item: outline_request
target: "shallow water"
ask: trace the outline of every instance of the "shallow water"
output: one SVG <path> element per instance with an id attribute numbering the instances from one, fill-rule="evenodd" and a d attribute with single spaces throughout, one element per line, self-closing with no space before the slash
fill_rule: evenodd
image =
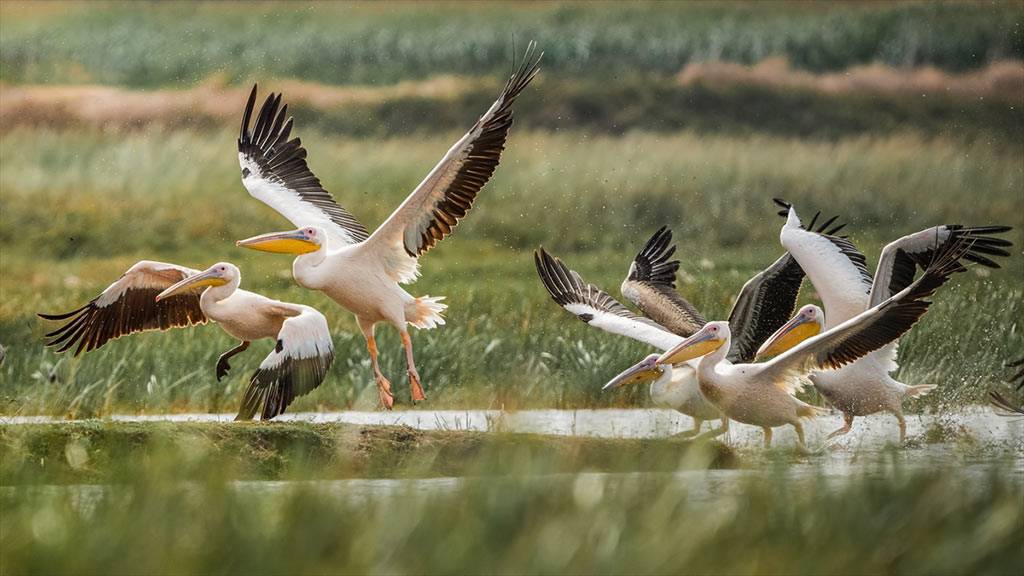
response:
<path id="1" fill-rule="evenodd" d="M 673 410 L 659 409 L 601 409 L 597 410 L 531 410 L 512 412 L 492 410 L 404 410 L 388 412 L 345 411 L 317 413 L 291 413 L 280 416 L 279 421 L 326 423 L 345 423 L 361 425 L 402 425 L 424 430 L 455 430 L 492 431 L 627 438 L 653 438 L 673 435 L 692 429 L 693 420 Z M 963 439 L 982 445 L 1024 450 L 1024 417 L 1009 417 L 998 415 L 989 406 L 970 406 L 951 413 L 907 415 L 907 433 L 910 444 Z M 830 443 L 831 448 L 854 450 L 877 450 L 898 442 L 897 421 L 888 413 L 856 418 L 852 431 Z M 164 415 L 113 415 L 108 420 L 139 422 L 231 422 L 235 414 L 168 414 Z M 828 433 L 841 427 L 843 422 L 839 412 L 805 422 L 807 441 L 812 449 L 823 446 Z M 728 432 L 719 439 L 736 448 L 756 448 L 761 446 L 764 437 L 760 428 L 733 422 Z M 57 423 L 67 421 L 43 416 L 0 417 L 0 425 L 40 423 Z M 796 436 L 791 426 L 775 428 L 773 446 L 784 447 L 796 445 Z"/>
<path id="2" fill-rule="evenodd" d="M 593 473 L 534 476 L 531 481 L 559 483 L 572 481 L 574 492 L 601 491 L 607 483 L 640 482 L 655 476 L 671 477 L 687 490 L 687 499 L 708 503 L 740 492 L 743 478 L 774 473 L 780 463 L 793 482 L 826 480 L 829 486 L 839 486 L 864 474 L 895 474 L 898 470 L 955 468 L 969 477 L 984 478 L 996 466 L 1019 482 L 1024 482 L 1024 419 L 998 416 L 990 408 L 978 406 L 940 415 L 908 416 L 908 444 L 894 448 L 898 433 L 894 418 L 884 415 L 858 418 L 851 433 L 824 447 L 825 435 L 843 423 L 838 413 L 807 423 L 808 443 L 819 452 L 803 457 L 786 448 L 795 446 L 795 435 L 790 428 L 776 430 L 774 451 L 762 451 L 760 428 L 734 423 L 722 440 L 740 450 L 744 468 L 729 470 L 683 470 L 672 473 Z M 520 432 L 566 435 L 645 438 L 667 436 L 691 429 L 693 420 L 674 411 L 656 409 L 631 410 L 546 410 L 511 412 L 487 411 L 427 411 L 296 413 L 279 418 L 286 421 L 337 422 L 366 425 L 403 425 L 426 430 L 464 430 Z M 244 494 L 285 495 L 294 490 L 314 490 L 318 495 L 352 504 L 373 500 L 405 502 L 458 491 L 477 483 L 498 482 L 502 479 L 482 477 L 410 479 L 360 479 L 301 481 L 233 481 L 232 488 Z M 89 512 L 108 493 L 130 497 L 131 487 L 115 485 L 30 485 L 22 486 L 0 486 L 0 503 L 24 498 L 48 500 L 70 496 L 74 506 Z M 115 416 L 109 420 L 150 422 L 157 421 L 232 421 L 233 414 L 179 414 L 175 415 Z M 4 417 L 0 423 L 6 425 L 62 421 L 44 417 Z"/>

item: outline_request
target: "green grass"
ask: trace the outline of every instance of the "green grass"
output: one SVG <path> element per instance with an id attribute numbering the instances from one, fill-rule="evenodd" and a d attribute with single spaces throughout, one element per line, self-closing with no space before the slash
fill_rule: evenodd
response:
<path id="1" fill-rule="evenodd" d="M 779 466 L 748 474 L 493 476 L 421 487 L 413 485 L 380 495 L 383 490 L 304 482 L 271 486 L 229 483 L 215 474 L 203 482 L 184 483 L 164 478 L 153 462 L 141 463 L 133 480 L 113 488 L 7 487 L 0 496 L 5 510 L 0 520 L 0 571 L 13 574 L 262 573 L 409 573 L 766 574 L 1008 574 L 1024 562 L 1019 540 L 1024 518 L 1020 502 L 1024 495 L 1021 479 L 999 463 L 973 473 L 957 467 L 928 470 L 907 468 L 894 453 L 845 478 L 799 474 Z"/>
<path id="2" fill-rule="evenodd" d="M 249 6 L 213 4 L 71 4 L 52 7 L 5 3 L 0 48 L 0 79 L 7 82 L 56 83 L 93 82 L 147 87 L 195 82 L 214 73 L 235 81 L 255 76 L 292 77 L 330 83 L 386 83 L 440 73 L 493 74 L 508 70 L 513 40 L 521 47 L 534 38 L 546 52 L 545 68 L 554 75 L 616 78 L 624 74 L 672 75 L 690 61 L 720 59 L 751 64 L 770 56 L 785 56 L 798 67 L 814 70 L 834 70 L 876 61 L 898 66 L 933 65 L 954 71 L 978 67 L 998 58 L 1024 58 L 1024 44 L 1019 33 L 1023 12 L 1016 3 L 951 3 L 772 4 L 648 3 L 633 5 L 466 3 L 392 5 L 333 3 L 302 5 L 284 3 Z"/>
<path id="3" fill-rule="evenodd" d="M 677 233 L 683 265 L 682 291 L 713 319 L 726 316 L 733 296 L 746 279 L 777 256 L 779 220 L 769 198 L 789 197 L 807 214 L 816 208 L 842 215 L 872 264 L 884 241 L 940 222 L 1005 223 L 1018 227 L 1009 238 L 1021 245 L 1020 148 L 983 141 L 928 139 L 908 135 L 855 138 L 826 143 L 783 138 L 634 133 L 619 137 L 515 131 L 499 170 L 458 232 L 423 259 L 425 276 L 410 288 L 414 294 L 448 295 L 451 307 L 446 327 L 413 335 L 419 367 L 427 386 L 430 407 L 578 407 L 643 404 L 645 393 L 601 394 L 599 385 L 644 354 L 647 347 L 592 330 L 555 307 L 536 278 L 530 251 L 541 243 L 614 294 L 633 254 L 656 227 L 668 223 Z M 138 258 L 161 259 L 201 268 L 223 258 L 242 265 L 243 286 L 281 299 L 311 304 L 328 314 L 337 350 L 336 363 L 323 387 L 295 403 L 293 410 L 350 407 L 372 409 L 376 402 L 368 359 L 351 316 L 321 295 L 297 288 L 289 277 L 290 259 L 236 249 L 233 240 L 288 226 L 283 219 L 246 195 L 238 180 L 232 133 L 179 131 L 105 134 L 96 132 L 14 130 L 0 144 L 2 273 L 0 308 L 0 341 L 9 349 L 0 373 L 0 412 L 93 415 L 174 410 L 234 411 L 248 376 L 271 346 L 263 341 L 236 360 L 231 378 L 218 384 L 211 375 L 216 356 L 233 343 L 214 326 L 124 338 L 79 359 L 57 356 L 40 345 L 47 326 L 34 312 L 68 310 L 89 300 Z M 909 383 L 939 383 L 941 392 L 927 398 L 929 404 L 983 401 L 987 387 L 1004 378 L 1002 363 L 1024 348 L 1020 248 L 1006 267 L 985 277 L 967 273 L 943 290 L 925 320 L 903 341 L 901 378 Z M 312 166 L 330 190 L 371 228 L 383 220 L 440 156 L 456 134 L 428 138 L 340 139 L 304 131 Z M 383 366 L 405 398 L 404 363 L 396 335 L 385 327 L 382 332 Z"/>

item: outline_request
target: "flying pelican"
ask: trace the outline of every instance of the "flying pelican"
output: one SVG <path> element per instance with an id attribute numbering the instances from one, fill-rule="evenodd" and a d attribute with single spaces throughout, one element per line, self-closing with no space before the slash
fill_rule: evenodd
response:
<path id="1" fill-rule="evenodd" d="M 672 243 L 672 233 L 664 225 L 646 243 L 633 260 L 620 289 L 623 295 L 643 311 L 647 318 L 636 315 L 598 287 L 583 280 L 580 275 L 541 248 L 535 252 L 535 263 L 540 279 L 555 302 L 588 324 L 608 332 L 632 338 L 664 351 L 670 349 L 707 323 L 701 313 L 676 291 L 675 278 L 680 262 L 671 258 L 677 248 Z M 795 260 L 786 254 L 747 282 L 742 288 L 730 314 L 730 323 L 738 335 L 730 350 L 729 361 L 750 361 L 761 343 L 786 321 L 794 308 L 804 274 Z M 722 419 L 722 426 L 710 431 L 708 435 L 718 435 L 728 430 L 728 419 L 700 393 L 695 373 L 696 361 L 675 366 L 654 364 L 658 354 L 652 354 L 639 364 L 617 376 L 604 389 L 610 389 L 629 384 L 650 383 L 650 396 L 656 405 L 674 409 L 694 419 L 694 427 L 686 435 L 698 434 L 705 420 Z M 822 224 L 821 230 L 827 230 L 834 218 Z M 834 233 L 841 229 L 841 225 L 829 230 Z"/>
<path id="2" fill-rule="evenodd" d="M 763 427 L 765 448 L 770 447 L 773 427 L 789 424 L 796 430 L 800 447 L 807 450 L 801 419 L 812 417 L 823 410 L 798 400 L 794 395 L 802 386 L 802 380 L 813 371 L 823 371 L 841 367 L 893 341 L 912 326 L 925 312 L 932 302 L 924 300 L 948 280 L 952 274 L 966 269 L 958 262 L 967 249 L 963 239 L 941 246 L 921 277 L 892 297 L 845 322 L 822 333 L 804 340 L 770 361 L 759 363 L 732 364 L 725 361 L 731 342 L 731 328 L 727 322 L 712 322 L 655 360 L 655 365 L 678 364 L 699 358 L 697 376 L 701 392 L 730 418 L 744 423 Z M 779 329 L 765 344 L 770 346 L 792 329 L 792 323 Z"/>
<path id="3" fill-rule="evenodd" d="M 325 317 L 311 307 L 277 301 L 239 288 L 241 277 L 239 269 L 234 264 L 219 262 L 202 272 L 173 264 L 144 260 L 133 265 L 115 282 L 84 306 L 63 314 L 39 314 L 41 318 L 68 322 L 48 334 L 47 346 L 59 346 L 58 352 L 64 352 L 77 345 L 74 355 L 100 348 L 109 341 L 128 334 L 215 322 L 228 334 L 240 340 L 240 344 L 220 356 L 216 366 L 216 377 L 218 381 L 230 371 L 229 359 L 248 348 L 253 340 L 272 338 L 277 344 L 252 376 L 236 420 L 252 419 L 259 410 L 263 420 L 282 414 L 294 399 L 315 389 L 323 380 L 333 359 L 333 346 Z"/>
<path id="4" fill-rule="evenodd" d="M 778 354 L 805 338 L 845 322 L 903 289 L 913 281 L 917 267 L 925 266 L 941 246 L 962 240 L 970 241 L 962 258 L 990 268 L 1000 268 L 990 257 L 1010 255 L 1003 247 L 1010 246 L 1009 241 L 985 235 L 1011 230 L 1006 226 L 966 227 L 952 225 L 932 227 L 899 239 L 884 247 L 873 281 L 864 257 L 849 240 L 803 229 L 794 208 L 784 201 L 776 200 L 787 220 L 780 234 L 782 245 L 799 261 L 821 298 L 825 311 L 815 306 L 807 306 L 800 311 L 788 334 L 778 340 L 775 346 L 766 346 L 759 353 L 760 357 Z M 810 380 L 821 394 L 844 415 L 844 425 L 830 434 L 830 438 L 850 432 L 855 417 L 887 410 L 898 420 L 901 442 L 905 441 L 906 429 L 902 408 L 902 399 L 923 395 L 934 389 L 933 385 L 908 386 L 891 378 L 890 373 L 898 368 L 896 361 L 897 340 L 853 363 L 836 370 L 811 375 Z"/>
<path id="5" fill-rule="evenodd" d="M 413 282 L 418 276 L 418 258 L 449 234 L 471 207 L 476 196 L 497 168 L 513 118 L 512 103 L 538 72 L 540 54 L 535 54 L 535 44 L 531 42 L 520 67 L 510 78 L 495 102 L 463 137 L 457 141 L 421 183 L 372 235 L 347 211 L 335 202 L 306 164 L 306 152 L 298 138 L 289 140 L 293 120 L 286 120 L 287 106 L 279 109 L 282 96 L 272 94 L 266 99 L 251 131 L 249 126 L 256 98 L 255 85 L 246 106 L 238 142 L 242 182 L 252 196 L 264 202 L 300 228 L 291 231 L 265 234 L 237 242 L 239 246 L 270 252 L 294 254 L 293 276 L 300 286 L 321 291 L 355 315 L 367 343 L 381 404 L 388 410 L 394 404 L 390 383 L 379 368 L 374 328 L 379 321 L 389 323 L 399 331 L 406 358 L 413 402 L 425 399 L 407 326 L 429 329 L 445 323 L 441 313 L 447 308 L 440 297 L 413 297 L 399 285 Z"/>

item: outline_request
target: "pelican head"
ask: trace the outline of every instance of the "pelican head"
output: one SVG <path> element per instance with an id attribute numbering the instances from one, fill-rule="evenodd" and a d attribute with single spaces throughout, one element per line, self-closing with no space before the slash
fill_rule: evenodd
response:
<path id="1" fill-rule="evenodd" d="M 730 335 L 729 326 L 727 322 L 716 321 L 708 323 L 698 331 L 663 354 L 657 360 L 657 364 L 677 364 L 709 354 L 721 348 L 728 340 Z"/>
<path id="2" fill-rule="evenodd" d="M 322 229 L 315 227 L 305 227 L 294 230 L 283 232 L 277 232 L 260 235 L 236 242 L 237 246 L 268 252 L 299 255 L 317 251 L 322 247 L 325 236 Z"/>
<path id="3" fill-rule="evenodd" d="M 824 322 L 824 314 L 821 308 L 815 305 L 806 305 L 788 322 L 773 334 L 758 350 L 756 358 L 778 355 L 788 350 L 808 338 L 818 335 L 822 331 Z"/>
<path id="4" fill-rule="evenodd" d="M 605 385 L 602 390 L 614 389 L 629 384 L 639 384 L 654 381 L 660 378 L 666 372 L 666 367 L 657 364 L 658 354 L 651 354 L 638 363 L 619 374 Z"/>
<path id="5" fill-rule="evenodd" d="M 222 286 L 230 283 L 240 278 L 240 271 L 235 265 L 225 262 L 220 262 L 199 273 L 184 279 L 169 287 L 156 296 L 155 300 L 159 301 L 184 291 L 199 288 Z"/>

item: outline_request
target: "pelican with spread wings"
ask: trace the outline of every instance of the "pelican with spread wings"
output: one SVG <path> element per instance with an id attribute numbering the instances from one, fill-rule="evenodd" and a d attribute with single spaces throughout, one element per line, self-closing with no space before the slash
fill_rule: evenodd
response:
<path id="1" fill-rule="evenodd" d="M 281 106 L 281 95 L 270 94 L 250 127 L 257 92 L 254 86 L 244 113 L 238 145 L 242 182 L 251 195 L 274 209 L 299 228 L 295 230 L 261 235 L 237 242 L 239 246 L 258 250 L 296 255 L 292 271 L 297 284 L 323 292 L 340 305 L 354 313 L 366 341 L 382 406 L 389 410 L 394 402 L 390 383 L 379 368 L 374 326 L 381 321 L 393 325 L 399 331 L 406 357 L 412 401 L 419 401 L 425 398 L 414 360 L 408 325 L 428 330 L 444 323 L 442 297 L 412 296 L 399 285 L 414 282 L 418 276 L 419 257 L 448 235 L 471 208 L 476 197 L 497 168 L 513 119 L 513 102 L 537 74 L 540 56 L 532 42 L 520 66 L 509 79 L 495 102 L 448 152 L 411 194 L 372 234 L 328 193 L 306 163 L 306 151 L 299 138 L 291 138 L 293 120 L 287 117 L 287 106 Z"/>
<path id="2" fill-rule="evenodd" d="M 866 265 L 866 258 L 848 239 L 804 229 L 794 207 L 785 201 L 775 200 L 787 220 L 780 233 L 781 243 L 801 264 L 821 298 L 824 309 L 812 305 L 804 308 L 789 326 L 785 335 L 758 353 L 763 356 L 779 354 L 804 339 L 836 326 L 879 304 L 911 284 L 919 268 L 925 268 L 939 248 L 960 241 L 968 242 L 962 258 L 966 261 L 990 268 L 1001 267 L 994 259 L 1008 256 L 1009 241 L 993 236 L 1011 230 L 1008 226 L 965 227 L 957 225 L 936 226 L 902 237 L 883 248 L 873 279 Z M 934 389 L 935 385 L 907 385 L 894 379 L 890 374 L 899 367 L 896 361 L 897 344 L 897 340 L 840 369 L 811 374 L 810 380 L 821 395 L 844 414 L 844 425 L 830 434 L 829 438 L 850 432 L 855 417 L 886 411 L 894 415 L 898 421 L 900 442 L 905 440 L 906 426 L 902 410 L 902 399 L 924 395 Z"/>
<path id="3" fill-rule="evenodd" d="M 50 340 L 46 343 L 62 352 L 75 348 L 75 355 L 98 349 L 111 340 L 134 333 L 215 322 L 228 334 L 240 340 L 240 344 L 219 357 L 216 367 L 217 381 L 230 371 L 229 359 L 247 349 L 253 340 L 272 338 L 277 344 L 252 376 L 236 420 L 251 419 L 260 411 L 262 420 L 282 414 L 296 397 L 310 392 L 322 383 L 333 360 L 333 345 L 325 317 L 312 307 L 277 301 L 239 288 L 241 277 L 239 268 L 224 261 L 201 271 L 173 264 L 151 261 L 140 261 L 132 266 L 115 282 L 84 306 L 63 314 L 39 314 L 43 319 L 67 322 L 46 335 Z"/>
<path id="4" fill-rule="evenodd" d="M 726 361 L 732 338 L 728 322 L 709 322 L 702 329 L 656 359 L 654 365 L 675 365 L 700 358 L 696 372 L 701 392 L 730 418 L 740 422 L 763 427 L 765 447 L 771 447 L 772 428 L 788 424 L 794 426 L 801 448 L 806 448 L 802 419 L 812 417 L 821 410 L 794 397 L 812 371 L 821 372 L 842 367 L 890 343 L 912 327 L 932 303 L 926 300 L 955 273 L 966 269 L 959 262 L 969 249 L 969 240 L 959 239 L 940 246 L 921 277 L 893 296 L 829 330 L 806 339 L 767 362 L 734 364 Z M 772 347 L 792 330 L 792 322 L 781 328 L 764 344 Z"/>
<path id="5" fill-rule="evenodd" d="M 676 250 L 670 230 L 663 226 L 646 243 L 634 259 L 620 288 L 623 295 L 643 312 L 646 317 L 635 314 L 598 287 L 583 280 L 581 276 L 542 248 L 535 252 L 535 262 L 539 277 L 554 301 L 589 325 L 611 333 L 641 341 L 662 351 L 669 350 L 703 327 L 706 321 L 699 311 L 676 291 L 675 278 L 681 261 L 671 259 Z M 794 309 L 804 274 L 791 255 L 784 254 L 770 266 L 753 277 L 742 288 L 730 314 L 729 322 L 737 336 L 729 347 L 729 361 L 751 361 L 760 345 L 788 320 Z M 720 434 L 728 429 L 728 418 L 700 393 L 695 372 L 697 362 L 682 363 L 676 366 L 655 364 L 658 354 L 652 354 L 608 383 L 604 388 L 611 389 L 630 384 L 650 383 L 650 395 L 656 405 L 672 408 L 694 419 L 694 428 L 687 434 L 697 434 L 705 420 L 722 419 L 722 426 L 711 431 L 709 435 Z M 834 218 L 824 223 L 819 229 L 837 233 L 843 226 L 833 226 Z"/>

